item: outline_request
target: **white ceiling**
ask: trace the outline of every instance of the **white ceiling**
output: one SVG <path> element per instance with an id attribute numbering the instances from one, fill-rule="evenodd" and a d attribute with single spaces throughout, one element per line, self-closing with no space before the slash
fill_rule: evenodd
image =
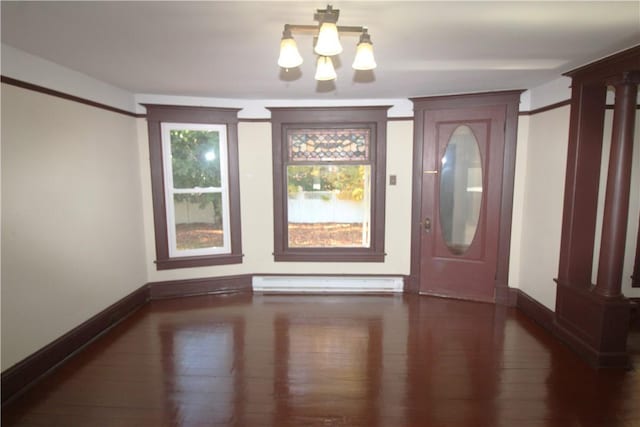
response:
<path id="1" fill-rule="evenodd" d="M 314 61 L 311 35 L 294 35 L 305 61 L 298 75 L 282 72 L 276 63 L 283 24 L 313 24 L 314 9 L 326 7 L 327 3 L 294 1 L 284 2 L 15 2 L 1 1 L 1 42 L 135 93 L 258 99 L 319 99 L 398 98 L 439 94 L 530 88 L 560 76 L 563 72 L 623 49 L 640 44 L 640 1 L 500 2 L 417 2 L 375 1 L 363 2 L 341 1 L 331 3 L 340 10 L 339 25 L 367 26 L 373 40 L 378 68 L 368 75 L 356 75 L 350 67 L 358 36 L 345 34 L 342 38 L 344 48 L 336 84 L 320 85 L 313 79 Z"/>

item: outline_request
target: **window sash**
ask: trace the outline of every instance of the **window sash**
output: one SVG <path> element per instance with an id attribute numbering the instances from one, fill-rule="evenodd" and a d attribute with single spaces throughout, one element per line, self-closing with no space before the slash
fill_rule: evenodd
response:
<path id="1" fill-rule="evenodd" d="M 327 246 L 305 247 L 291 245 L 289 231 L 289 211 L 288 200 L 283 206 L 284 222 L 282 230 L 284 234 L 283 238 L 285 250 L 302 252 L 309 250 L 336 251 L 345 250 L 349 251 L 358 250 L 371 250 L 372 219 L 375 214 L 375 206 L 371 201 L 375 192 L 375 181 L 370 178 L 375 176 L 376 170 L 375 156 L 376 144 L 370 124 L 318 124 L 302 123 L 298 125 L 287 126 L 282 143 L 283 155 L 283 168 L 282 172 L 285 182 L 284 191 L 286 200 L 286 191 L 288 183 L 288 167 L 293 166 L 358 166 L 362 165 L 369 166 L 370 172 L 368 187 L 368 193 L 365 197 L 369 202 L 369 207 L 365 220 L 368 226 L 366 244 L 357 246 Z M 350 131 L 359 132 L 365 135 L 366 145 L 364 157 L 356 159 L 329 157 L 319 157 L 315 159 L 296 159 L 291 157 L 291 138 L 293 134 L 307 133 L 344 133 Z"/>
<path id="2" fill-rule="evenodd" d="M 225 254 L 231 253 L 230 219 L 228 172 L 228 152 L 227 129 L 226 125 L 161 122 L 161 132 L 163 156 L 163 164 L 165 181 L 164 190 L 165 195 L 168 245 L 169 257 L 180 257 Z M 205 131 L 219 132 L 220 177 L 221 187 L 213 187 L 174 188 L 171 143 L 171 132 L 178 130 Z M 221 193 L 222 207 L 222 223 L 223 243 L 222 247 L 214 247 L 194 249 L 178 249 L 177 242 L 174 194 L 206 194 L 208 193 Z"/>

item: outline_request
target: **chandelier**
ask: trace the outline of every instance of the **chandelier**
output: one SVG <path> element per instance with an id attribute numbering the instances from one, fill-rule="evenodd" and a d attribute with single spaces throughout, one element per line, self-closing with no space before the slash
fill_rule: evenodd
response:
<path id="1" fill-rule="evenodd" d="M 339 9 L 334 9 L 329 4 L 326 9 L 317 9 L 313 19 L 320 23 L 316 25 L 285 24 L 280 46 L 280 53 L 278 61 L 278 65 L 286 70 L 298 67 L 303 63 L 303 59 L 299 52 L 291 32 L 300 32 L 316 34 L 314 51 L 317 55 L 315 79 L 321 81 L 333 80 L 337 77 L 333 62 L 332 57 L 340 54 L 343 50 L 340 40 L 340 33 L 354 33 L 360 35 L 352 68 L 356 70 L 373 70 L 377 65 L 374 58 L 371 39 L 366 27 L 358 26 L 338 26 Z"/>

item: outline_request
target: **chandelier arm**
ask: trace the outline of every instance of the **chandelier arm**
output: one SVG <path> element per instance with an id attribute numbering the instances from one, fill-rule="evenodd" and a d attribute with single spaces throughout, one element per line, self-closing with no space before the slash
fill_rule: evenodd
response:
<path id="1" fill-rule="evenodd" d="M 293 32 L 318 32 L 318 25 L 312 25 L 290 24 L 285 24 L 285 29 L 288 29 Z M 337 26 L 338 31 L 341 33 L 362 33 L 366 27 L 360 26 Z"/>
<path id="2" fill-rule="evenodd" d="M 362 33 L 365 29 L 367 27 L 359 26 L 337 26 L 338 31 L 342 33 Z"/>
<path id="3" fill-rule="evenodd" d="M 291 24 L 285 24 L 285 27 L 289 29 L 290 31 L 295 32 L 317 32 L 318 30 L 318 26 L 316 25 L 311 25 Z"/>

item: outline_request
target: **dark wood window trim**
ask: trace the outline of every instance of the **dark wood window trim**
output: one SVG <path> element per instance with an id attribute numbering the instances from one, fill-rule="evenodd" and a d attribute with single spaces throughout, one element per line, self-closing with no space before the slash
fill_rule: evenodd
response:
<path id="1" fill-rule="evenodd" d="M 268 108 L 272 115 L 272 131 L 274 195 L 274 261 L 351 262 L 384 262 L 385 204 L 386 152 L 386 127 L 388 106 L 374 106 L 376 107 L 280 108 Z M 335 128 L 355 125 L 371 129 L 371 162 L 372 166 L 371 197 L 371 239 L 370 248 L 288 248 L 287 219 L 286 162 L 285 138 L 287 129 L 316 127 Z"/>
<path id="2" fill-rule="evenodd" d="M 158 270 L 242 263 L 240 208 L 237 115 L 240 109 L 143 104 L 147 110 L 152 188 L 156 250 L 156 265 Z M 230 215 L 231 253 L 223 254 L 171 258 L 169 254 L 166 210 L 161 132 L 161 122 L 201 124 L 224 124 L 227 128 L 229 200 Z"/>

